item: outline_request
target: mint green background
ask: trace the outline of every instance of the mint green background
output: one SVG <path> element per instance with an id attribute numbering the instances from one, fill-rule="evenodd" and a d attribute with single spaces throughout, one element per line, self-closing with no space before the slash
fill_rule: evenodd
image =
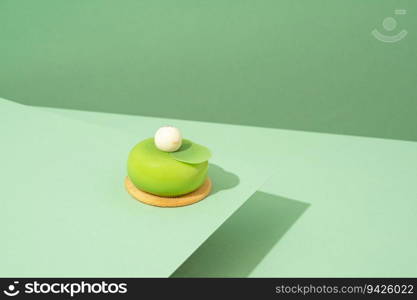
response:
<path id="1" fill-rule="evenodd" d="M 256 193 L 175 272 L 177 276 L 417 276 L 416 204 L 417 152 L 416 143 L 384 140 L 389 139 L 416 141 L 417 90 L 416 57 L 416 2 L 412 0 L 333 1 L 329 0 L 191 1 L 104 1 L 58 0 L 24 1 L 2 0 L 0 4 L 0 96 L 25 104 L 156 117 L 163 119 L 57 110 L 59 115 L 86 121 L 99 130 L 102 137 L 119 141 L 124 134 L 129 142 L 150 124 L 156 127 L 167 121 L 186 129 L 188 136 L 204 144 L 215 144 L 218 134 L 235 150 L 244 141 L 253 162 L 269 165 L 264 169 L 277 174 Z M 168 276 L 193 250 L 185 246 L 186 251 L 175 257 L 175 263 L 168 258 L 155 269 L 151 260 L 144 262 L 143 269 L 120 270 L 121 264 L 114 264 L 109 275 Z M 399 30 L 406 29 L 409 33 L 405 39 L 395 44 L 382 43 L 370 36 L 374 27 L 383 33 L 381 22 L 398 8 L 407 9 L 407 16 L 395 16 Z M 58 266 L 62 258 L 58 252 L 50 256 L 50 266 Z M 217 226 L 199 236 L 194 248 L 201 244 Z M 12 171 L 14 150 L 3 161 Z M 25 246 L 27 233 L 22 223 L 20 244 Z M 91 267 L 89 274 L 104 276 L 102 270 Z M 217 124 L 177 121 L 171 118 L 212 122 Z M 259 127 L 305 130 L 310 132 L 264 129 Z M 75 277 L 77 268 L 68 261 L 67 266 Z M 84 131 L 82 124 L 76 130 L 66 129 L 73 134 Z M 109 154 L 118 157 L 122 153 L 110 148 Z M 196 129 L 206 128 L 204 140 Z M 228 181 L 236 183 L 233 173 L 228 173 Z M 359 138 L 345 135 L 377 137 L 385 139 Z M 235 165 L 248 157 L 236 157 Z M 311 131 L 332 133 L 337 135 L 315 134 Z M 120 151 L 126 146 L 112 142 Z M 225 123 L 253 126 L 226 126 Z M 235 200 L 242 204 L 248 196 Z M 100 257 L 112 262 L 104 252 Z M 47 127 L 48 120 L 41 120 L 41 125 Z M 40 226 L 47 230 L 47 219 Z M 19 136 L 10 140 L 20 144 Z M 99 178 L 96 186 L 100 186 L 104 179 Z M 126 256 L 125 265 L 132 262 Z M 36 253 L 26 259 L 37 258 Z M 75 251 L 81 257 L 86 253 Z"/>
<path id="2" fill-rule="evenodd" d="M 171 120 L 182 128 L 192 128 L 194 132 L 208 128 L 205 140 L 212 142 L 219 136 L 229 137 L 239 150 L 236 154 L 243 165 L 248 155 L 239 152 L 243 150 L 256 153 L 253 163 L 258 164 L 267 160 L 273 173 L 272 177 L 221 226 L 201 246 L 172 276 L 179 277 L 188 276 L 244 277 L 417 277 L 417 271 L 417 155 L 417 143 L 413 142 L 316 133 L 219 124 Z M 47 109 L 59 115 L 118 130 L 122 133 L 134 133 L 141 127 L 144 117 L 74 111 L 58 109 Z M 252 143 L 245 144 L 248 139 Z"/>
<path id="3" fill-rule="evenodd" d="M 413 0 L 371 0 L 367 1 L 299 0 L 248 0 L 214 1 L 188 0 L 169 1 L 53 0 L 27 1 L 1 0 L 0 5 L 0 96 L 26 104 L 195 120 L 314 131 L 410 140 L 417 140 L 416 121 L 417 105 L 415 99 L 417 93 L 416 54 L 417 2 Z M 394 16 L 398 22 L 397 31 L 404 29 L 410 31 L 406 39 L 394 44 L 381 43 L 370 35 L 375 28 L 384 33 L 381 23 L 385 17 L 392 16 L 395 8 L 407 8 L 407 16 Z"/>

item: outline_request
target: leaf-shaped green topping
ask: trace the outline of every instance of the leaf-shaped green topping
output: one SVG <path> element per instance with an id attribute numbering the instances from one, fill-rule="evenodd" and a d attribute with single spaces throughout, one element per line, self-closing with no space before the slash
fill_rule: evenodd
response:
<path id="1" fill-rule="evenodd" d="M 196 164 L 208 161 L 211 156 L 211 152 L 207 147 L 197 144 L 185 139 L 183 139 L 182 145 L 177 151 L 169 153 L 173 158 L 179 161 L 192 164 Z"/>

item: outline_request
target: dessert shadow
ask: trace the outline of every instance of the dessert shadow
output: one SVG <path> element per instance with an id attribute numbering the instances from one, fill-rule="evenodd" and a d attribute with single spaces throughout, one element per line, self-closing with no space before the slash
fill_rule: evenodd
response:
<path id="1" fill-rule="evenodd" d="M 240 182 L 240 181 L 239 177 L 235 174 L 224 169 L 216 164 L 211 163 L 210 162 L 208 171 L 208 175 L 211 179 L 213 184 L 212 190 L 210 194 L 212 195 L 222 191 L 225 190 L 231 189 L 237 186 Z"/>

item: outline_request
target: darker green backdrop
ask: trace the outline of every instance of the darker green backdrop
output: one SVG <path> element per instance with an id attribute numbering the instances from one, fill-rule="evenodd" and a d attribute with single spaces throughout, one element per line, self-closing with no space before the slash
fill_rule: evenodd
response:
<path id="1" fill-rule="evenodd" d="M 23 103 L 34 105 L 217 122 L 409 140 L 417 140 L 417 40 L 417 1 L 393 0 L 313 0 L 261 0 L 257 1 L 237 0 L 116 1 L 92 0 L 47 0 L 31 1 L 0 0 L 0 96 Z M 382 43 L 371 35 L 373 28 L 387 35 L 394 35 L 405 29 L 409 34 L 397 43 Z M 391 31 L 384 30 L 381 22 L 387 17 L 394 17 L 397 26 Z M 408 12 L 404 15 L 396 15 L 393 10 L 402 8 Z"/>

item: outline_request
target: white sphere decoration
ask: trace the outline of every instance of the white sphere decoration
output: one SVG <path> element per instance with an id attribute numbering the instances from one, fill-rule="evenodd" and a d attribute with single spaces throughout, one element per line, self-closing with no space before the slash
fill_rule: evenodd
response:
<path id="1" fill-rule="evenodd" d="M 158 129 L 155 134 L 154 139 L 155 146 L 159 149 L 166 152 L 173 152 L 177 150 L 181 147 L 182 143 L 182 136 L 180 131 L 178 128 L 171 126 L 165 126 Z"/>

